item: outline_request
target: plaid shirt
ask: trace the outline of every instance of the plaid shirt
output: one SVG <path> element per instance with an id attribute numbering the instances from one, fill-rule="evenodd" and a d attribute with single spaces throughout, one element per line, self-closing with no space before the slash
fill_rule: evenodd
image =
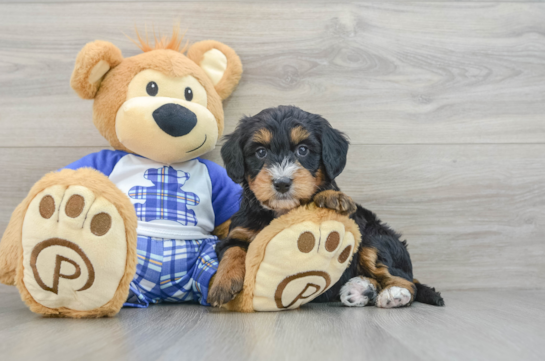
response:
<path id="1" fill-rule="evenodd" d="M 150 187 L 136 186 L 130 189 L 128 193 L 129 197 L 136 199 L 142 199 L 146 200 L 143 204 L 137 203 L 135 206 L 136 213 L 139 220 L 147 222 L 160 219 L 175 221 L 183 225 L 197 225 L 197 219 L 193 210 L 189 210 L 186 206 L 195 206 L 200 203 L 200 199 L 195 193 L 185 192 L 180 189 L 190 177 L 189 173 L 182 171 L 177 171 L 171 166 L 167 167 L 165 166 L 157 169 L 149 169 L 144 173 L 144 177 L 155 184 Z"/>
<path id="2" fill-rule="evenodd" d="M 197 158 L 184 162 L 167 165 L 133 154 L 121 151 L 104 150 L 89 155 L 71 164 L 65 168 L 76 169 L 86 167 L 96 169 L 104 174 L 124 193 L 131 199 L 138 217 L 137 234 L 155 238 L 190 240 L 209 238 L 214 229 L 229 219 L 239 209 L 241 188 L 229 178 L 224 168 L 209 160 Z"/>

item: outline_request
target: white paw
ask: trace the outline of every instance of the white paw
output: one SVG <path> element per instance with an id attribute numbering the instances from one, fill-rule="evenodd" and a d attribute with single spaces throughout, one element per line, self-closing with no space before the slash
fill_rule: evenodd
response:
<path id="1" fill-rule="evenodd" d="M 382 291 L 377 297 L 376 306 L 382 308 L 394 308 L 401 307 L 406 305 L 410 302 L 411 298 L 411 294 L 409 290 L 399 287 L 393 286 Z"/>
<path id="2" fill-rule="evenodd" d="M 374 302 L 377 294 L 375 286 L 365 277 L 355 277 L 351 279 L 341 288 L 340 295 L 341 302 L 345 305 L 351 307 L 362 307 Z"/>
<path id="3" fill-rule="evenodd" d="M 255 310 L 262 311 L 293 309 L 309 302 L 323 293 L 337 282 L 344 271 L 353 254 L 355 245 L 355 239 L 353 234 L 346 231 L 343 224 L 336 221 L 329 220 L 318 224 L 311 222 L 302 222 L 284 230 L 271 239 L 267 246 L 264 258 L 257 273 L 253 304 Z"/>
<path id="4" fill-rule="evenodd" d="M 93 192 L 83 186 L 52 186 L 39 194 L 32 200 L 25 216 L 22 232 L 23 260 L 24 272 L 23 281 L 26 288 L 37 303 L 50 308 L 65 307 L 74 310 L 84 311 L 98 308 L 112 299 L 126 268 L 127 247 L 124 222 L 114 205 L 102 197 L 97 198 Z"/>

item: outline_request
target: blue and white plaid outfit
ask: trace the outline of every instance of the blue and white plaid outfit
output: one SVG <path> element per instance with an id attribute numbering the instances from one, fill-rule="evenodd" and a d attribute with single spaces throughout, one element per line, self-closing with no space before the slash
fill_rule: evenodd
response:
<path id="1" fill-rule="evenodd" d="M 136 274 L 130 286 L 130 293 L 125 306 L 140 307 L 147 307 L 150 303 L 173 302 L 197 302 L 203 305 L 208 305 L 207 300 L 209 282 L 217 270 L 218 260 L 215 251 L 215 245 L 218 241 L 216 237 L 196 240 L 184 240 L 164 239 L 142 236 L 138 236 L 137 254 L 138 260 Z"/>
<path id="2" fill-rule="evenodd" d="M 189 173 L 182 171 L 177 171 L 171 166 L 167 167 L 165 166 L 157 169 L 148 169 L 144 174 L 144 178 L 149 180 L 155 184 L 151 187 L 135 186 L 130 189 L 128 195 L 134 199 L 144 199 L 145 203 L 139 203 L 135 204 L 135 208 L 138 219 L 146 222 L 159 219 L 164 219 L 178 222 L 183 225 L 197 225 L 197 219 L 194 211 L 188 209 L 187 206 L 197 206 L 200 202 L 199 197 L 194 193 L 182 191 L 181 188 L 190 177 Z"/>
<path id="3" fill-rule="evenodd" d="M 85 157 L 65 167 L 70 169 L 93 168 L 105 174 L 133 203 L 138 220 L 137 235 L 138 233 L 137 250 L 138 261 L 136 274 L 131 284 L 129 297 L 125 305 L 135 307 L 147 307 L 150 303 L 171 302 L 197 302 L 203 305 L 207 305 L 208 288 L 210 280 L 217 270 L 218 262 L 214 245 L 219 241 L 212 234 L 214 228 L 222 224 L 233 216 L 239 210 L 241 188 L 228 177 L 224 168 L 208 160 L 197 158 L 186 162 L 168 165 L 161 164 L 139 156 L 121 151 L 104 150 Z"/>

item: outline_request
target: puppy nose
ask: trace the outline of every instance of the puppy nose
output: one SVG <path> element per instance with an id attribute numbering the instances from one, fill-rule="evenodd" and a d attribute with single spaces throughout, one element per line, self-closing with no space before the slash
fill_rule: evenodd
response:
<path id="1" fill-rule="evenodd" d="M 169 103 L 161 106 L 154 111 L 152 115 L 158 126 L 166 133 L 174 137 L 182 136 L 190 133 L 197 123 L 197 117 L 192 111 L 180 105 L 172 103 Z"/>
<path id="2" fill-rule="evenodd" d="M 274 183 L 273 183 L 276 190 L 281 193 L 285 193 L 288 192 L 292 184 L 292 180 L 288 178 L 281 178 L 279 179 L 274 181 Z"/>

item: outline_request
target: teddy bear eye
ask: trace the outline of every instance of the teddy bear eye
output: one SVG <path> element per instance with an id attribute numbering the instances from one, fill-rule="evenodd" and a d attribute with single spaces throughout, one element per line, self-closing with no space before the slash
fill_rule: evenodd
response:
<path id="1" fill-rule="evenodd" d="M 191 88 L 186 86 L 184 94 L 187 101 L 191 101 L 193 98 L 193 92 Z"/>
<path id="2" fill-rule="evenodd" d="M 158 87 L 156 83 L 152 81 L 148 83 L 146 87 L 146 92 L 151 96 L 156 96 L 158 92 Z"/>

